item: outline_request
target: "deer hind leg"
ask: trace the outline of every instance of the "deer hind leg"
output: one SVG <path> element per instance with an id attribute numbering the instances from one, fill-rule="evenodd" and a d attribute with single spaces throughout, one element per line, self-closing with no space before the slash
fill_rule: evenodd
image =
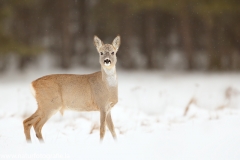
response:
<path id="1" fill-rule="evenodd" d="M 43 109 L 41 116 L 38 121 L 37 120 L 33 126 L 36 134 L 36 136 L 39 140 L 40 142 L 44 142 L 43 137 L 41 132 L 42 130 L 43 125 L 50 119 L 48 118 L 52 118 L 50 117 L 55 114 L 60 108 L 60 107 L 50 105 L 45 105 L 47 106 L 52 106 L 50 107 L 45 108 L 47 107 L 42 108 L 42 111 Z M 50 108 L 52 109 L 49 109 Z"/>
<path id="2" fill-rule="evenodd" d="M 33 125 L 38 121 L 39 121 L 41 114 L 39 108 L 33 115 L 23 121 L 24 131 L 26 139 L 28 142 L 31 142 L 30 130 L 32 126 Z"/>
<path id="3" fill-rule="evenodd" d="M 43 114 L 43 116 L 38 120 L 40 121 L 38 121 L 33 125 L 36 135 L 36 136 L 39 140 L 40 142 L 44 142 L 41 131 L 43 126 L 47 121 L 50 117 L 51 116 L 47 116 Z"/>
<path id="4" fill-rule="evenodd" d="M 106 122 L 109 129 L 112 135 L 115 140 L 117 139 L 114 127 L 114 125 L 112 121 L 111 115 L 111 111 L 110 110 L 106 117 Z"/>

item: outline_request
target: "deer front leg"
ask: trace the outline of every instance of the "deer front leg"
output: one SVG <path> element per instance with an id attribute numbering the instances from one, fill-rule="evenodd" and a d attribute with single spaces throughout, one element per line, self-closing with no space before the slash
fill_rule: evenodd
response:
<path id="1" fill-rule="evenodd" d="M 105 133 L 106 119 L 107 112 L 105 111 L 100 111 L 100 141 L 102 141 L 104 137 Z"/>
<path id="2" fill-rule="evenodd" d="M 111 111 L 109 111 L 108 115 L 107 113 L 106 122 L 108 127 L 114 139 L 117 140 L 116 133 L 115 132 L 114 125 L 112 121 L 111 115 Z"/>

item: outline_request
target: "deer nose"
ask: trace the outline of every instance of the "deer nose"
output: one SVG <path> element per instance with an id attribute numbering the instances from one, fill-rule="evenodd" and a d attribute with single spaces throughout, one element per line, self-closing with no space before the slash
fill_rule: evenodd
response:
<path id="1" fill-rule="evenodd" d="M 104 63 L 108 63 L 106 64 L 110 63 L 111 63 L 111 62 L 109 58 L 105 58 Z"/>
<path id="2" fill-rule="evenodd" d="M 110 65 L 111 64 L 111 60 L 109 58 L 105 58 L 104 61 L 105 66 L 106 65 Z"/>

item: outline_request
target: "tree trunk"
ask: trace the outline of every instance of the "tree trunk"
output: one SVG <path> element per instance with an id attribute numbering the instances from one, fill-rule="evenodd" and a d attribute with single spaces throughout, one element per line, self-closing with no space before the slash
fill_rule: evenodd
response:
<path id="1" fill-rule="evenodd" d="M 62 68 L 66 69 L 70 67 L 71 63 L 71 34 L 69 29 L 70 21 L 69 12 L 70 8 L 70 4 L 65 0 L 61 0 L 59 4 L 60 4 L 60 12 L 62 20 L 61 25 L 61 40 L 62 38 L 61 60 L 60 64 Z"/>
<path id="2" fill-rule="evenodd" d="M 30 48 L 32 44 L 31 40 L 33 32 L 33 23 L 31 17 L 31 13 L 30 9 L 26 8 L 23 8 L 19 9 L 18 19 L 16 21 L 18 22 L 18 26 L 15 27 L 17 27 L 16 32 L 17 32 L 16 34 L 18 38 L 18 40 L 22 42 L 24 46 L 24 47 L 28 47 Z M 18 69 L 22 71 L 23 70 L 25 69 L 27 65 L 30 61 L 30 57 L 32 53 L 26 52 L 20 52 L 19 54 L 18 65 Z"/>
<path id="3" fill-rule="evenodd" d="M 182 35 L 183 48 L 187 61 L 188 70 L 192 70 L 194 66 L 193 65 L 193 50 L 194 52 L 192 39 L 191 26 L 190 19 L 187 5 L 184 5 L 181 10 L 179 15 L 180 21 L 180 28 Z"/>
<path id="4" fill-rule="evenodd" d="M 24 70 L 26 66 L 29 59 L 27 56 L 25 56 L 21 55 L 19 58 L 18 65 L 18 69 L 22 71 Z"/>
<path id="5" fill-rule="evenodd" d="M 132 26 L 132 22 L 133 20 L 130 13 L 129 8 L 128 6 L 124 5 L 120 6 L 122 7 L 117 7 L 120 9 L 121 15 L 120 24 L 118 24 L 122 27 L 120 27 L 121 43 L 121 53 L 118 54 L 118 56 L 120 60 L 121 64 L 124 68 L 128 68 L 129 69 L 134 68 L 134 61 L 133 56 L 130 52 L 132 51 L 130 50 L 132 46 L 131 47 L 132 40 L 131 42 L 133 35 Z"/>
<path id="6" fill-rule="evenodd" d="M 217 42 L 216 50 L 218 55 L 217 54 L 219 61 L 219 69 L 222 70 L 230 70 L 231 66 L 232 49 L 229 46 L 228 42 L 224 40 L 226 40 L 226 39 L 224 31 L 225 30 L 224 25 L 219 23 L 222 23 L 220 22 L 217 24 L 221 24 L 219 25 L 224 27 L 218 27 L 215 29 L 217 36 L 216 40 Z"/>
<path id="7" fill-rule="evenodd" d="M 80 0 L 79 3 L 79 7 L 78 5 L 79 11 L 79 15 L 80 29 L 79 33 L 80 31 L 81 44 L 80 59 L 80 64 L 82 65 L 86 65 L 86 63 L 87 55 L 89 51 L 88 40 L 89 40 L 88 33 L 88 13 L 87 11 L 89 7 L 88 6 L 88 1 L 86 0 Z"/>
<path id="8" fill-rule="evenodd" d="M 215 44 L 214 27 L 214 23 L 213 18 L 209 17 L 210 18 L 206 18 L 206 25 L 205 23 L 206 27 L 206 46 L 209 57 L 209 65 L 208 69 L 211 70 L 219 70 L 221 66 L 220 56 L 216 51 L 217 46 Z"/>
<path id="9" fill-rule="evenodd" d="M 150 69 L 157 68 L 157 61 L 156 63 L 154 52 L 156 44 L 156 27 L 155 29 L 156 24 L 155 15 L 153 11 L 148 11 L 144 13 L 143 31 L 143 35 L 142 39 L 143 43 L 143 51 L 146 56 L 147 60 L 147 68 Z"/>
<path id="10" fill-rule="evenodd" d="M 6 70 L 8 62 L 8 56 L 5 54 L 0 54 L 0 73 L 4 72 Z"/>

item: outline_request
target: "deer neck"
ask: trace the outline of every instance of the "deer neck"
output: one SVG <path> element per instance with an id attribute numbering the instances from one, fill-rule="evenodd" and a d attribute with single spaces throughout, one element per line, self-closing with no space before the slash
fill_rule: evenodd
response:
<path id="1" fill-rule="evenodd" d="M 105 81 L 109 87 L 117 87 L 118 82 L 117 81 L 116 67 L 115 66 L 109 69 L 104 67 L 101 68 L 102 72 L 102 77 L 103 81 Z"/>

